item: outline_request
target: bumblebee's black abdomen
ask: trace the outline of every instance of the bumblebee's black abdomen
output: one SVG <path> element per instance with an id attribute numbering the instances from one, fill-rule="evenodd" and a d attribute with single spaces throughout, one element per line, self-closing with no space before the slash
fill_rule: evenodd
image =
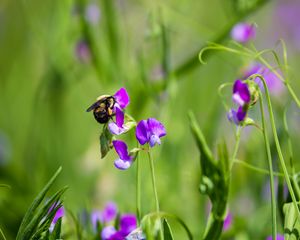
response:
<path id="1" fill-rule="evenodd" d="M 102 123 L 100 124 L 107 123 L 109 121 L 110 117 L 107 113 L 106 110 L 102 110 L 104 111 L 96 111 L 92 112 L 94 113 L 94 116 L 97 122 Z"/>

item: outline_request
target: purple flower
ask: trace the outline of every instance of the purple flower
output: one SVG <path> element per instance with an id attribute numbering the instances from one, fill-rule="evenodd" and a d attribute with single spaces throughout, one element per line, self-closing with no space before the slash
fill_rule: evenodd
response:
<path id="1" fill-rule="evenodd" d="M 64 213 L 65 211 L 63 206 L 59 208 L 56 212 L 50 226 L 49 230 L 51 233 L 54 229 L 55 225 L 59 219 L 63 217 L 64 215 Z M 53 211 L 58 205 L 60 203 L 54 203 L 50 208 L 48 212 L 49 213 Z"/>
<path id="2" fill-rule="evenodd" d="M 105 226 L 101 232 L 101 239 L 104 240 L 108 240 L 112 239 L 112 236 L 117 232 L 116 229 L 112 226 L 106 226 L 106 228 Z"/>
<path id="3" fill-rule="evenodd" d="M 223 231 L 226 231 L 231 227 L 232 223 L 232 217 L 231 213 L 228 213 L 224 221 L 223 227 Z"/>
<path id="4" fill-rule="evenodd" d="M 232 98 L 235 103 L 242 107 L 250 103 L 251 97 L 249 89 L 247 84 L 242 82 L 241 80 L 236 80 L 233 87 L 233 94 Z"/>
<path id="5" fill-rule="evenodd" d="M 162 123 L 161 123 L 157 120 L 153 118 L 148 118 L 150 119 L 140 121 L 137 126 L 136 131 L 136 137 L 140 144 L 143 145 L 147 143 L 149 143 L 151 147 L 155 146 L 156 143 L 161 145 L 161 141 L 160 138 L 166 135 L 166 131 L 165 128 Z"/>
<path id="6" fill-rule="evenodd" d="M 131 232 L 137 228 L 137 220 L 135 215 L 133 214 L 125 214 L 121 216 L 120 221 L 120 232 L 122 232 L 123 236 L 126 236 Z"/>
<path id="7" fill-rule="evenodd" d="M 238 23 L 233 27 L 231 31 L 231 38 L 238 42 L 245 43 L 254 38 L 255 38 L 256 32 L 255 26 L 253 24 L 245 23 Z"/>
<path id="8" fill-rule="evenodd" d="M 227 116 L 228 120 L 236 124 L 237 125 L 241 124 L 239 123 L 241 122 L 245 119 L 247 112 L 243 110 L 243 107 L 239 107 L 237 111 L 233 109 L 229 109 L 231 110 L 227 113 Z"/>
<path id="9" fill-rule="evenodd" d="M 115 110 L 116 114 L 116 122 L 112 122 L 108 124 L 109 129 L 112 134 L 119 135 L 127 131 L 129 129 L 125 126 L 124 125 L 124 113 L 121 109 L 117 107 Z"/>
<path id="10" fill-rule="evenodd" d="M 86 41 L 82 40 L 78 42 L 77 43 L 75 50 L 75 53 L 79 61 L 83 63 L 88 63 L 90 61 L 91 57 L 90 49 Z"/>
<path id="11" fill-rule="evenodd" d="M 120 218 L 120 224 L 119 229 L 117 232 L 113 226 L 106 227 L 102 230 L 101 235 L 102 239 L 107 240 L 124 240 L 128 234 L 129 234 L 137 228 L 137 220 L 134 214 L 122 214 Z"/>
<path id="12" fill-rule="evenodd" d="M 134 157 L 130 156 L 129 157 L 128 148 L 126 144 L 126 143 L 120 140 L 115 140 L 112 142 L 114 147 L 116 151 L 119 156 L 119 157 L 114 163 L 115 167 L 121 170 L 123 170 L 127 169 L 131 166 L 133 158 Z"/>
<path id="13" fill-rule="evenodd" d="M 233 92 L 232 99 L 238 106 L 237 110 L 233 109 L 229 109 L 231 110 L 227 113 L 227 116 L 228 120 L 238 125 L 245 119 L 247 114 L 248 106 L 251 100 L 251 96 L 249 88 L 247 84 L 242 82 L 241 80 L 236 80 L 233 86 Z"/>
<path id="14" fill-rule="evenodd" d="M 107 223 L 115 219 L 118 211 L 117 206 L 114 202 L 108 202 L 105 206 L 103 210 L 104 211 L 98 211 L 96 210 L 91 212 L 91 219 L 93 227 L 96 231 L 97 227 L 97 224 L 98 222 L 103 223 Z"/>
<path id="15" fill-rule="evenodd" d="M 269 89 L 270 93 L 276 96 L 280 96 L 284 91 L 285 87 L 282 81 L 269 69 L 263 65 L 259 63 L 255 62 L 256 63 L 252 63 L 244 70 L 243 77 L 245 79 L 249 77 L 254 74 L 259 74 L 263 76 Z M 254 81 L 258 84 L 261 90 L 264 91 L 264 87 L 262 82 L 260 78 L 256 77 Z M 277 71 L 280 75 L 281 73 Z"/>
<path id="16" fill-rule="evenodd" d="M 276 240 L 284 240 L 284 236 L 280 234 L 277 234 L 276 236 Z M 272 240 L 272 236 L 269 236 L 265 239 L 268 240 Z"/>
<path id="17" fill-rule="evenodd" d="M 94 3 L 92 3 L 88 5 L 85 10 L 85 19 L 91 24 L 96 25 L 99 21 L 101 15 L 100 10 L 98 5 Z"/>
<path id="18" fill-rule="evenodd" d="M 130 101 L 129 96 L 125 88 L 123 88 L 119 89 L 115 94 L 114 97 L 116 101 L 115 107 L 118 108 L 118 107 L 122 109 L 123 109 L 128 105 Z"/>

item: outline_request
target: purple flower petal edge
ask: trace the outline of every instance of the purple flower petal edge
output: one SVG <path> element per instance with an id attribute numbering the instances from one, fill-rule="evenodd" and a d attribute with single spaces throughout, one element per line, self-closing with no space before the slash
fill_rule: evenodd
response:
<path id="1" fill-rule="evenodd" d="M 125 88 L 120 88 L 115 94 L 114 96 L 117 104 L 118 105 L 123 109 L 128 105 L 130 101 L 129 96 Z"/>

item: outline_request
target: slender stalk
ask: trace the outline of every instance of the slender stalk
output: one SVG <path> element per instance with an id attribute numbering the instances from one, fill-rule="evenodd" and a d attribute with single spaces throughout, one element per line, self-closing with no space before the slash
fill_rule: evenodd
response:
<path id="1" fill-rule="evenodd" d="M 150 165 L 151 174 L 152 182 L 153 189 L 155 201 L 156 211 L 158 214 L 160 211 L 159 202 L 158 197 L 156 185 L 155 171 L 154 167 L 154 163 L 152 155 L 150 149 L 148 150 L 148 154 Z M 161 220 L 160 222 L 160 227 L 159 225 L 160 232 L 159 230 L 160 235 L 160 239 L 162 240 L 163 238 L 163 234 L 161 226 Z"/>
<path id="2" fill-rule="evenodd" d="M 261 92 L 259 92 L 260 98 L 260 104 L 262 123 L 262 130 L 264 137 L 264 139 L 266 150 L 268 161 L 270 178 L 271 198 L 271 205 L 272 225 L 272 239 L 276 239 L 277 230 L 276 215 L 276 202 L 274 186 L 274 175 L 273 170 L 271 153 L 269 141 L 267 133 L 266 124 L 265 120 L 263 103 L 262 96 Z"/>
<path id="3" fill-rule="evenodd" d="M 256 74 L 252 76 L 255 77 L 259 77 L 263 83 L 265 91 L 267 102 L 269 113 L 271 126 L 275 143 L 279 158 L 281 166 L 282 167 L 285 178 L 294 206 L 297 211 L 298 218 L 300 219 L 300 213 L 299 209 L 297 205 L 297 201 L 295 195 L 289 176 L 289 174 L 286 167 L 285 162 L 281 149 L 278 137 L 275 123 L 270 96 L 268 88 L 264 78 L 261 75 L 257 74 Z"/>
<path id="4" fill-rule="evenodd" d="M 3 239 L 4 240 L 6 240 L 6 238 L 2 230 L 1 229 L 0 227 L 0 234 Z"/>
<path id="5" fill-rule="evenodd" d="M 293 161 L 293 152 L 291 138 L 290 138 L 288 126 L 286 114 L 287 112 L 287 107 L 284 111 L 283 117 L 283 121 L 285 130 L 287 137 L 288 148 L 290 156 L 290 166 L 292 173 L 293 177 L 292 178 L 292 182 L 296 192 L 298 199 L 300 199 L 300 190 L 297 182 L 297 178 L 295 169 Z"/>
<path id="6" fill-rule="evenodd" d="M 249 169 L 259 173 L 269 175 L 269 171 L 265 169 L 260 168 L 243 161 L 236 159 L 235 158 L 234 163 L 236 163 L 240 164 Z M 274 176 L 283 177 L 284 177 L 284 174 L 279 172 L 275 172 L 273 171 Z M 291 175 L 290 178 L 292 177 Z"/>
<path id="7" fill-rule="evenodd" d="M 136 174 L 136 209 L 138 221 L 142 220 L 141 219 L 141 194 L 140 196 L 141 182 L 140 167 L 139 152 L 136 159 L 136 167 L 137 165 Z"/>
<path id="8" fill-rule="evenodd" d="M 300 108 L 300 101 L 298 97 L 297 96 L 289 83 L 289 81 L 288 80 L 283 78 L 277 71 L 272 71 L 276 76 L 277 77 L 285 84 L 289 92 L 299 108 Z M 264 58 L 260 57 L 258 58 L 267 68 L 272 69 L 272 67 Z"/>
<path id="9" fill-rule="evenodd" d="M 236 132 L 236 137 L 235 135 L 236 141 L 233 154 L 231 160 L 232 158 L 230 165 L 230 172 L 231 172 L 234 162 L 236 158 L 236 157 L 239 147 L 240 140 L 241 130 L 242 129 L 239 125 Z"/>

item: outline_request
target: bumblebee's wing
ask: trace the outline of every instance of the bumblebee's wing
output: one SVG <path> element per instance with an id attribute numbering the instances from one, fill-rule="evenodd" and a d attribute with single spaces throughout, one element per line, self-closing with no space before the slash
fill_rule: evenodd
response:
<path id="1" fill-rule="evenodd" d="M 98 101 L 94 103 L 85 111 L 89 112 L 99 106 L 99 101 Z"/>

